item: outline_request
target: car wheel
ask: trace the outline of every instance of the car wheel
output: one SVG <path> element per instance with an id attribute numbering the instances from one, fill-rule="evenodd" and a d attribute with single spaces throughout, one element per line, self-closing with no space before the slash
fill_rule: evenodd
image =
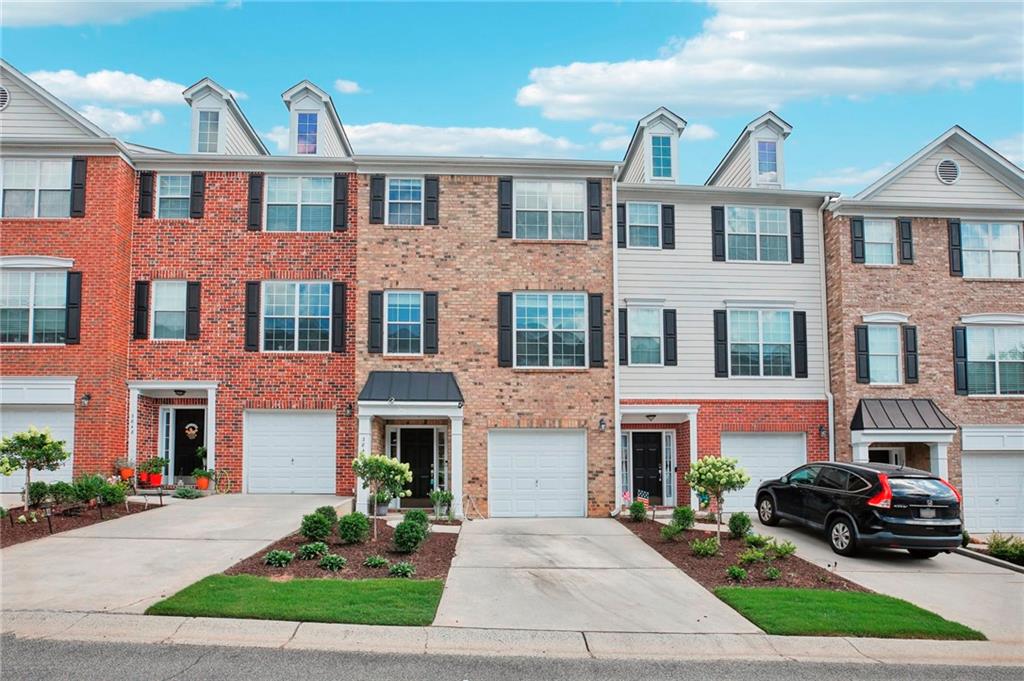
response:
<path id="1" fill-rule="evenodd" d="M 770 526 L 775 526 L 779 524 L 779 519 L 776 513 L 773 500 L 770 495 L 765 494 L 759 498 L 757 506 L 758 518 L 763 525 Z"/>
<path id="2" fill-rule="evenodd" d="M 938 555 L 939 551 L 935 550 L 915 549 L 907 549 L 911 557 L 917 559 L 928 559 L 932 558 L 937 555 Z"/>
<path id="3" fill-rule="evenodd" d="M 828 527 L 827 538 L 832 549 L 835 553 L 846 556 L 850 556 L 856 554 L 856 542 L 855 533 L 851 522 L 846 517 L 838 517 L 831 522 Z"/>

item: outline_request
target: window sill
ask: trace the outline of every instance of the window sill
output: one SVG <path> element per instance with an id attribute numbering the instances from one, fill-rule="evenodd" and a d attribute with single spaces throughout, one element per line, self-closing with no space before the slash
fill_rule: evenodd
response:
<path id="1" fill-rule="evenodd" d="M 66 347 L 68 343 L 0 343 L 0 348 L 53 348 Z"/>
<path id="2" fill-rule="evenodd" d="M 513 367 L 512 370 L 515 373 L 540 373 L 544 374 L 559 373 L 584 373 L 590 370 L 590 367 Z"/>
<path id="3" fill-rule="evenodd" d="M 788 265 L 800 265 L 805 263 L 793 263 L 789 259 L 782 261 L 751 260 L 738 260 L 728 259 L 724 261 L 728 264 L 759 265 L 769 265 L 773 266 Z"/>
<path id="4" fill-rule="evenodd" d="M 7 222 L 15 222 L 22 221 L 26 222 L 47 221 L 71 221 L 75 219 L 70 216 L 60 216 L 58 217 L 0 217 L 0 220 Z"/>
<path id="5" fill-rule="evenodd" d="M 424 230 L 429 226 L 425 225 L 386 225 L 381 225 L 388 231 L 420 231 Z M 432 225 L 429 227 L 437 227 L 437 225 Z"/>
<path id="6" fill-rule="evenodd" d="M 515 245 L 565 245 L 586 246 L 591 241 L 586 239 L 580 240 L 531 239 L 519 239 L 513 238 L 511 242 Z M 603 241 L 594 240 L 593 243 L 602 243 Z"/>
<path id="7" fill-rule="evenodd" d="M 1024 278 L 1017 277 L 1015 278 L 998 278 L 976 277 L 962 277 L 963 281 L 974 282 L 1008 283 L 1024 283 Z"/>
<path id="8" fill-rule="evenodd" d="M 426 359 L 426 355 L 409 355 L 381 354 L 379 357 L 385 361 L 421 361 Z"/>
<path id="9" fill-rule="evenodd" d="M 1019 400 L 1024 399 L 1024 395 L 967 395 L 966 398 L 970 400 Z"/>
<path id="10" fill-rule="evenodd" d="M 900 265 L 898 264 L 884 264 L 880 263 L 876 264 L 871 264 L 865 263 L 865 269 L 898 269 Z"/>
<path id="11" fill-rule="evenodd" d="M 875 389 L 897 389 L 906 388 L 909 386 L 917 385 L 915 384 L 879 384 L 869 383 L 867 384 L 860 384 Z"/>

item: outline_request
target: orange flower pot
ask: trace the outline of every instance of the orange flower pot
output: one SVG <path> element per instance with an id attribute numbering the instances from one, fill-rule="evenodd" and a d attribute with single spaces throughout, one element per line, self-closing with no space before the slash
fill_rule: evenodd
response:
<path id="1" fill-rule="evenodd" d="M 209 478 L 205 477 L 196 477 L 196 488 L 200 490 L 208 490 L 210 482 Z"/>
<path id="2" fill-rule="evenodd" d="M 120 475 L 122 480 L 127 481 L 131 479 L 134 473 L 134 469 L 129 467 L 125 467 L 120 469 Z"/>

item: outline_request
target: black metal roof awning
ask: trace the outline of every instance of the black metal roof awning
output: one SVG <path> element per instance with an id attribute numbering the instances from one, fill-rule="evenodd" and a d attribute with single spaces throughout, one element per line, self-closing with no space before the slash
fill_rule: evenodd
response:
<path id="1" fill-rule="evenodd" d="M 861 399 L 851 422 L 851 431 L 871 430 L 955 430 L 957 426 L 929 399 Z"/>
<path id="2" fill-rule="evenodd" d="M 395 402 L 463 402 L 463 396 L 453 373 L 446 372 L 371 371 L 369 376 L 358 397 L 358 401 Z"/>

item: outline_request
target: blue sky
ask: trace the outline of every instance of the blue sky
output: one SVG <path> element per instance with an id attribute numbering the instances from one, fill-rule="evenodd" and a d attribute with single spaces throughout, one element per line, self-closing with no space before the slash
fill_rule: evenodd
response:
<path id="1" fill-rule="evenodd" d="M 620 159 L 637 118 L 662 104 L 690 122 L 681 149 L 682 182 L 702 184 L 747 122 L 771 107 L 795 127 L 785 149 L 788 185 L 855 192 L 954 124 L 960 124 L 1016 162 L 1024 163 L 1024 40 L 1020 29 L 1024 11 L 1019 3 L 934 4 L 634 3 L 600 4 L 356 4 L 235 2 L 51 4 L 5 2 L 0 54 L 112 133 L 131 141 L 184 152 L 188 143 L 188 112 L 179 91 L 206 75 L 240 94 L 241 106 L 273 152 L 288 118 L 279 94 L 305 77 L 331 92 L 357 153 L 423 153 Z"/>

